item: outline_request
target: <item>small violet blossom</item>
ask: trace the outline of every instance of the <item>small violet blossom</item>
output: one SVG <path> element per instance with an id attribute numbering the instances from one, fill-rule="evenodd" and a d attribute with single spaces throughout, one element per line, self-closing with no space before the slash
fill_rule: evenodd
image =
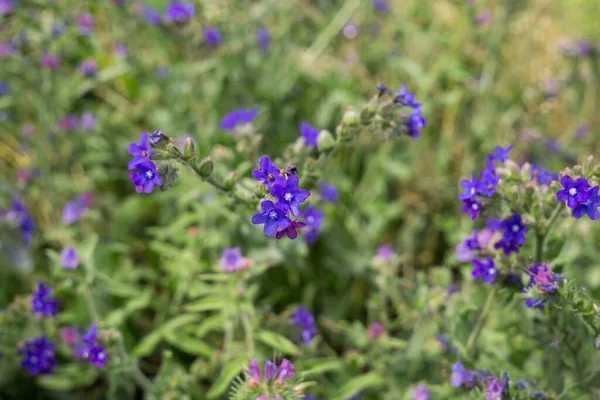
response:
<path id="1" fill-rule="evenodd" d="M 51 297 L 53 293 L 53 289 L 46 286 L 43 282 L 39 282 L 36 291 L 33 295 L 32 300 L 32 310 L 35 315 L 48 316 L 54 316 L 58 315 L 60 303 L 57 299 Z"/>
<path id="2" fill-rule="evenodd" d="M 297 175 L 291 175 L 284 184 L 277 183 L 272 186 L 270 191 L 272 196 L 274 196 L 277 200 L 277 206 L 284 211 L 290 211 L 293 216 L 298 217 L 301 215 L 300 204 L 305 201 L 310 195 L 310 191 L 298 188 L 299 180 Z"/>
<path id="3" fill-rule="evenodd" d="M 165 12 L 165 20 L 171 22 L 175 22 L 179 23 L 187 21 L 195 16 L 195 5 L 190 2 L 171 2 Z"/>
<path id="4" fill-rule="evenodd" d="M 223 270 L 227 272 L 232 272 L 239 271 L 245 269 L 250 266 L 250 261 L 242 256 L 241 249 L 239 248 L 226 248 L 223 252 L 222 258 L 220 260 L 220 264 Z"/>
<path id="5" fill-rule="evenodd" d="M 311 146 L 317 148 L 318 146 L 317 140 L 320 131 L 316 128 L 305 122 L 300 123 L 300 132 L 306 146 Z"/>
<path id="6" fill-rule="evenodd" d="M 221 129 L 228 131 L 235 130 L 238 126 L 242 126 L 251 124 L 258 115 L 260 109 L 256 108 L 250 109 L 242 109 L 230 112 L 222 119 L 220 125 Z"/>
<path id="7" fill-rule="evenodd" d="M 337 189 L 335 185 L 329 185 L 324 182 L 321 182 L 320 185 L 321 195 L 323 199 L 324 200 L 331 203 L 337 203 L 337 202 L 339 198 Z"/>
<path id="8" fill-rule="evenodd" d="M 312 340 L 317 334 L 317 330 L 313 314 L 304 306 L 299 306 L 295 312 L 291 320 L 292 324 L 302 327 L 302 338 L 305 345 L 309 345 Z"/>
<path id="9" fill-rule="evenodd" d="M 79 257 L 76 249 L 72 247 L 68 247 L 61 252 L 60 259 L 61 264 L 62 268 L 67 269 L 76 269 L 79 265 Z"/>
<path id="10" fill-rule="evenodd" d="M 278 231 L 286 229 L 291 224 L 291 220 L 286 215 L 286 209 L 282 209 L 279 202 L 277 206 L 272 202 L 267 200 L 262 202 L 261 203 L 262 212 L 255 214 L 252 218 L 252 224 L 264 224 L 264 231 L 265 235 L 270 237 L 275 235 Z"/>
<path id="11" fill-rule="evenodd" d="M 220 45 L 223 41 L 222 35 L 218 29 L 214 27 L 208 27 L 204 29 L 204 40 L 210 45 L 216 47 Z"/>
<path id="12" fill-rule="evenodd" d="M 24 357 L 21 363 L 21 368 L 27 370 L 33 376 L 49 374 L 53 373 L 54 368 L 57 364 L 55 357 L 56 345 L 55 343 L 49 341 L 45 335 L 39 336 L 41 337 L 27 339 L 19 349 L 19 353 Z"/>

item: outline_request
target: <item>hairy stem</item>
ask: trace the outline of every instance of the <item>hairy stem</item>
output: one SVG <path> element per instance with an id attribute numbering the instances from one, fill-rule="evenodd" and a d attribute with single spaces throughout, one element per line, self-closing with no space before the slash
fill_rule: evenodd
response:
<path id="1" fill-rule="evenodd" d="M 485 324 L 485 322 L 493 304 L 496 293 L 498 290 L 498 286 L 493 286 L 489 293 L 485 303 L 477 319 L 475 327 L 468 339 L 466 347 L 466 353 L 469 358 L 472 354 L 477 341 Z"/>
<path id="2" fill-rule="evenodd" d="M 536 234 L 536 238 L 535 259 L 537 263 L 541 262 L 543 258 L 544 248 L 545 241 L 558 218 L 562 209 L 562 203 L 558 203 L 551 215 L 548 221 L 548 225 L 542 233 L 539 229 Z"/>

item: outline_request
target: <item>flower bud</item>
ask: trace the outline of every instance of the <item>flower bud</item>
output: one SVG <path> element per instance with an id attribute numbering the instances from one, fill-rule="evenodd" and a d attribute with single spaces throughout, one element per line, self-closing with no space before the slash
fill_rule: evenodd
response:
<path id="1" fill-rule="evenodd" d="M 198 169 L 199 173 L 202 178 L 206 178 L 210 176 L 212 173 L 214 169 L 214 164 L 211 157 L 209 156 L 202 160 L 199 165 Z"/>
<path id="2" fill-rule="evenodd" d="M 335 145 L 335 140 L 332 135 L 328 130 L 321 130 L 318 136 L 317 141 L 319 151 L 326 151 L 332 149 Z"/>
<path id="3" fill-rule="evenodd" d="M 170 142 L 167 146 L 167 151 L 170 156 L 174 158 L 179 158 L 182 156 L 181 151 L 175 144 L 171 143 Z"/>
<path id="4" fill-rule="evenodd" d="M 183 154 L 185 159 L 188 160 L 194 160 L 196 157 L 197 153 L 196 144 L 194 140 L 190 137 L 187 137 L 184 142 L 184 149 Z"/>
<path id="5" fill-rule="evenodd" d="M 230 191 L 232 190 L 235 185 L 237 181 L 237 175 L 235 172 L 231 172 L 226 179 L 224 183 L 225 189 L 225 190 Z"/>
<path id="6" fill-rule="evenodd" d="M 344 114 L 342 120 L 344 124 L 350 126 L 358 124 L 360 120 L 360 116 L 358 112 L 356 110 L 352 109 L 348 109 Z"/>

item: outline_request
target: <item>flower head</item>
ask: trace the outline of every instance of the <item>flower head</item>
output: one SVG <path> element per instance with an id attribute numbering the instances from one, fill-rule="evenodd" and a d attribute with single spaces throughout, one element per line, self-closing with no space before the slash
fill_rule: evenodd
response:
<path id="1" fill-rule="evenodd" d="M 161 16 L 159 12 L 154 9 L 150 7 L 144 7 L 143 12 L 144 17 L 148 23 L 152 24 L 153 25 L 159 25 L 161 22 Z"/>
<path id="2" fill-rule="evenodd" d="M 473 372 L 466 369 L 461 362 L 457 362 L 453 364 L 451 378 L 451 383 L 453 387 L 465 387 L 469 388 L 474 386 L 476 379 L 475 375 Z"/>
<path id="3" fill-rule="evenodd" d="M 525 270 L 530 279 L 526 289 L 525 288 L 524 293 L 533 288 L 542 295 L 547 295 L 555 293 L 558 288 L 558 283 L 562 280 L 562 276 L 554 273 L 549 265 L 544 263 L 538 263 Z M 527 298 L 526 303 L 527 307 L 534 308 L 543 308 L 546 301 L 546 298 Z"/>
<path id="4" fill-rule="evenodd" d="M 303 121 L 300 125 L 300 132 L 306 146 L 311 146 L 317 148 L 318 146 L 317 140 L 320 130 Z"/>
<path id="5" fill-rule="evenodd" d="M 158 130 L 156 130 L 150 135 L 149 140 L 150 145 L 154 147 L 155 146 L 163 140 L 165 139 L 165 136 L 162 131 Z"/>
<path id="6" fill-rule="evenodd" d="M 208 27 L 204 29 L 204 40 L 210 45 L 215 47 L 219 46 L 222 42 L 223 40 L 222 36 L 220 32 L 217 28 L 213 27 Z"/>
<path id="7" fill-rule="evenodd" d="M 96 120 L 92 112 L 84 112 L 81 117 L 80 122 L 81 128 L 86 131 L 91 131 L 95 129 L 96 125 Z"/>
<path id="8" fill-rule="evenodd" d="M 263 156 L 259 161 L 259 169 L 253 171 L 252 175 L 257 181 L 262 182 L 265 186 L 270 187 L 276 184 L 285 184 L 285 178 L 278 167 L 274 164 L 268 156 Z"/>
<path id="9" fill-rule="evenodd" d="M 0 221 L 6 221 L 15 225 L 20 229 L 23 241 L 27 245 L 29 245 L 32 239 L 35 228 L 35 224 L 29 210 L 18 198 L 13 201 L 12 207 L 6 210 L 0 211 Z"/>
<path id="10" fill-rule="evenodd" d="M 12 11 L 15 5 L 15 4 L 14 0 L 0 0 L 0 16 L 6 15 Z"/>
<path id="11" fill-rule="evenodd" d="M 503 388 L 501 382 L 493 376 L 489 378 L 485 388 L 485 396 L 486 400 L 503 400 Z"/>
<path id="12" fill-rule="evenodd" d="M 271 36 L 268 30 L 263 28 L 264 29 L 258 29 L 256 34 L 257 40 L 258 45 L 263 52 L 266 53 L 268 52 L 270 47 L 271 41 Z"/>
<path id="13" fill-rule="evenodd" d="M 515 214 L 502 222 L 501 223 L 501 228 L 503 231 L 503 236 L 495 245 L 495 249 L 502 249 L 507 256 L 514 252 L 515 253 L 519 253 L 519 248 L 523 246 L 525 242 L 525 238 L 528 231 L 528 228 L 522 221 L 521 215 Z"/>
<path id="14" fill-rule="evenodd" d="M 129 51 L 127 45 L 123 43 L 116 43 L 113 48 L 113 50 L 115 54 L 116 55 L 123 58 L 128 56 Z"/>
<path id="15" fill-rule="evenodd" d="M 282 359 L 279 365 L 277 365 L 268 359 L 265 363 L 264 370 L 264 374 L 261 372 L 259 364 L 257 360 L 253 359 L 249 362 L 249 368 L 245 371 L 249 378 L 250 385 L 255 386 L 260 382 L 275 382 L 282 385 L 284 382 L 293 378 L 296 374 L 293 364 L 288 359 Z M 266 399 L 269 397 L 264 396 L 260 396 Z"/>
<path id="16" fill-rule="evenodd" d="M 295 312 L 292 318 L 292 323 L 301 327 L 302 329 L 302 338 L 305 345 L 308 345 L 317 334 L 317 329 L 315 323 L 314 317 L 310 311 L 304 306 L 299 306 Z"/>
<path id="17" fill-rule="evenodd" d="M 95 28 L 95 20 L 93 15 L 88 13 L 79 14 L 76 18 L 76 22 L 80 30 L 80 34 L 86 36 L 90 34 Z"/>
<path id="18" fill-rule="evenodd" d="M 165 12 L 165 19 L 170 22 L 184 22 L 194 17 L 195 15 L 195 5 L 190 2 L 171 2 Z"/>
<path id="19" fill-rule="evenodd" d="M 489 23 L 492 19 L 493 15 L 491 11 L 487 10 L 485 10 L 475 17 L 473 21 L 477 25 L 485 25 Z"/>
<path id="20" fill-rule="evenodd" d="M 60 119 L 59 124 L 59 128 L 62 130 L 69 132 L 74 130 L 78 128 L 79 124 L 79 118 L 77 115 L 71 114 L 67 114 Z"/>
<path id="21" fill-rule="evenodd" d="M 276 238 L 279 239 L 283 238 L 287 234 L 288 238 L 293 240 L 297 238 L 298 232 L 297 234 L 297 230 L 302 228 L 306 226 L 306 223 L 296 220 L 291 220 L 291 222 L 287 228 L 276 233 Z"/>
<path id="22" fill-rule="evenodd" d="M 337 203 L 339 197 L 338 194 L 337 189 L 335 185 L 329 185 L 324 182 L 321 182 L 320 185 L 322 199 L 326 201 L 332 203 Z"/>
<path id="23" fill-rule="evenodd" d="M 482 205 L 478 200 L 472 199 L 467 199 L 463 201 L 462 213 L 470 213 L 471 215 L 471 220 L 475 220 L 480 214 L 481 213 Z"/>
<path id="24" fill-rule="evenodd" d="M 306 224 L 312 228 L 319 229 L 322 227 L 322 223 L 324 218 L 324 212 L 318 209 L 313 206 L 308 206 L 305 211 L 303 216 Z"/>
<path id="25" fill-rule="evenodd" d="M 430 398 L 430 392 L 427 386 L 422 385 L 418 385 L 413 392 L 413 400 L 429 400 Z"/>
<path id="26" fill-rule="evenodd" d="M 128 151 L 134 158 L 129 162 L 128 167 L 130 170 L 135 168 L 139 164 L 149 161 L 152 153 L 149 141 L 149 137 L 146 132 L 142 132 L 140 136 L 140 143 L 131 143 L 129 146 Z"/>
<path id="27" fill-rule="evenodd" d="M 548 170 L 536 165 L 532 164 L 531 167 L 532 176 L 531 177 L 531 181 L 535 180 L 539 185 L 544 185 L 548 186 L 550 183 L 559 179 L 559 175 L 557 173 L 553 173 Z"/>
<path id="28" fill-rule="evenodd" d="M 53 289 L 46 286 L 43 282 L 39 282 L 36 291 L 33 295 L 32 300 L 32 309 L 33 313 L 37 315 L 48 316 L 55 316 L 59 313 L 59 308 L 60 302 L 56 299 L 51 297 L 53 293 Z"/>
<path id="29" fill-rule="evenodd" d="M 286 229 L 291 224 L 291 220 L 286 215 L 286 210 L 281 208 L 283 207 L 278 204 L 277 206 L 271 201 L 262 201 L 261 204 L 262 212 L 255 214 L 252 218 L 252 224 L 264 224 L 264 231 L 265 235 L 270 237 L 275 235 L 278 231 Z"/>
<path id="30" fill-rule="evenodd" d="M 564 188 L 557 193 L 557 199 L 560 201 L 566 201 L 569 208 L 574 209 L 582 203 L 586 203 L 589 199 L 589 193 L 590 185 L 587 179 L 583 178 L 578 178 L 577 180 L 573 180 L 570 176 L 566 175 L 559 180 Z"/>
<path id="31" fill-rule="evenodd" d="M 289 210 L 293 216 L 298 217 L 301 215 L 300 204 L 304 202 L 310 195 L 310 191 L 298 188 L 299 180 L 297 175 L 291 175 L 285 183 L 277 183 L 272 186 L 270 192 L 278 201 L 277 204 L 280 209 L 287 211 Z"/>
<path id="32" fill-rule="evenodd" d="M 30 375 L 34 376 L 53 373 L 54 368 L 57 364 L 55 357 L 56 344 L 47 340 L 46 335 L 39 336 L 41 337 L 27 339 L 18 351 L 25 356 L 24 357 L 21 363 L 21 368 L 28 370 Z"/>
<path id="33" fill-rule="evenodd" d="M 90 78 L 95 76 L 98 70 L 98 68 L 96 60 L 92 59 L 85 59 L 81 64 L 79 68 L 80 72 L 87 77 L 91 77 Z"/>
<path id="34" fill-rule="evenodd" d="M 231 131 L 235 129 L 239 126 L 252 124 L 255 118 L 258 116 L 259 110 L 258 108 L 254 108 L 250 109 L 241 109 L 227 113 L 220 123 L 221 129 L 228 131 Z"/>
<path id="35" fill-rule="evenodd" d="M 68 247 L 61 252 L 60 259 L 61 264 L 62 268 L 69 269 L 76 269 L 79 265 L 79 258 L 76 249 L 72 247 Z"/>
<path id="36" fill-rule="evenodd" d="M 587 214 L 591 220 L 596 220 L 600 219 L 600 214 L 598 211 L 598 207 L 600 207 L 600 196 L 598 196 L 599 186 L 594 187 L 588 192 L 589 198 L 585 203 L 580 203 L 573 211 L 572 216 L 577 219 L 581 218 L 583 215 Z"/>
<path id="37" fill-rule="evenodd" d="M 377 83 L 376 86 L 378 92 L 377 96 L 380 97 L 381 97 L 385 94 L 392 95 L 392 91 L 388 88 L 382 83 Z"/>
<path id="38" fill-rule="evenodd" d="M 476 259 L 472 260 L 474 267 L 472 272 L 472 276 L 476 279 L 483 280 L 489 283 L 489 284 L 493 284 L 497 277 L 498 273 L 494 261 L 488 257 L 484 259 Z"/>
<path id="39" fill-rule="evenodd" d="M 74 353 L 76 358 L 88 360 L 90 364 L 102 369 L 108 361 L 108 354 L 105 347 L 98 342 L 98 329 L 96 325 L 92 324 L 87 333 L 81 336 L 81 339 L 74 349 Z"/>
<path id="40" fill-rule="evenodd" d="M 395 253 L 393 249 L 390 245 L 383 245 L 378 247 L 377 252 L 377 256 L 380 260 L 385 262 L 390 261 L 392 260 L 395 255 Z"/>
<path id="41" fill-rule="evenodd" d="M 224 271 L 228 272 L 232 272 L 241 270 L 247 268 L 249 265 L 249 260 L 243 257 L 240 248 L 226 248 L 223 252 L 222 258 L 220 260 L 220 264 Z"/>
<path id="42" fill-rule="evenodd" d="M 509 144 L 506 148 L 499 146 L 496 147 L 493 153 L 488 156 L 488 164 L 496 162 L 504 163 L 505 161 L 509 159 L 510 155 L 510 151 L 511 152 L 513 148 L 513 144 Z"/>
<path id="43" fill-rule="evenodd" d="M 87 211 L 92 204 L 93 198 L 90 193 L 84 193 L 76 199 L 69 202 L 64 206 L 62 213 L 62 221 L 65 225 L 69 225 L 79 220 Z"/>
<path id="44" fill-rule="evenodd" d="M 41 60 L 41 64 L 43 68 L 50 70 L 56 70 L 60 66 L 61 60 L 59 57 L 48 53 L 46 53 L 42 55 Z"/>
<path id="45" fill-rule="evenodd" d="M 372 5 L 373 9 L 378 12 L 384 13 L 389 11 L 390 7 L 389 2 L 389 0 L 373 0 Z"/>
<path id="46" fill-rule="evenodd" d="M 404 123 L 406 130 L 406 134 L 412 138 L 417 139 L 421 135 L 421 130 L 427 126 L 427 122 L 422 114 L 422 110 L 419 104 L 414 110 L 407 118 Z"/>
<path id="47" fill-rule="evenodd" d="M 367 334 L 369 340 L 373 340 L 378 338 L 384 335 L 385 333 L 385 329 L 382 324 L 378 322 L 374 322 L 370 327 Z"/>
<path id="48" fill-rule="evenodd" d="M 152 192 L 156 186 L 162 186 L 162 179 L 156 169 L 156 165 L 150 160 L 146 160 L 146 161 L 136 164 L 129 174 L 131 181 L 134 183 L 137 193 L 144 193 L 148 194 Z"/>
<path id="49" fill-rule="evenodd" d="M 422 105 L 414 100 L 416 99 L 415 94 L 407 90 L 406 85 L 402 84 L 400 89 L 396 93 L 394 97 L 393 102 L 397 104 L 415 109 L 417 109 Z"/>

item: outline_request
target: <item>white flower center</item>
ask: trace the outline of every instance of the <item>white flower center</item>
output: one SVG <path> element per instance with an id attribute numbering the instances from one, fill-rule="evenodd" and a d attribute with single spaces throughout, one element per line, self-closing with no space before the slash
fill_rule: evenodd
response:
<path id="1" fill-rule="evenodd" d="M 293 197 L 293 195 L 291 193 L 287 192 L 286 194 L 285 192 L 284 198 L 287 202 L 291 201 Z"/>
<path id="2" fill-rule="evenodd" d="M 306 218 L 307 223 L 309 224 L 313 224 L 314 220 L 314 217 L 310 216 Z"/>
<path id="3" fill-rule="evenodd" d="M 146 171 L 145 175 L 148 180 L 152 179 L 154 176 L 154 172 L 153 172 L 149 170 L 147 171 Z"/>
<path id="4" fill-rule="evenodd" d="M 475 188 L 471 188 L 470 193 L 472 195 L 476 194 L 475 193 Z"/>
<path id="5" fill-rule="evenodd" d="M 476 204 L 473 204 L 472 207 L 473 210 L 476 210 L 480 207 Z"/>
<path id="6" fill-rule="evenodd" d="M 519 231 L 520 230 L 520 226 L 515 224 L 512 228 L 513 232 L 515 232 L 515 233 Z"/>
<path id="7" fill-rule="evenodd" d="M 277 213 L 277 212 L 273 210 L 269 212 L 269 218 L 274 219 L 276 219 L 278 214 Z"/>
<path id="8" fill-rule="evenodd" d="M 493 275 L 497 274 L 496 273 L 496 270 L 494 268 L 490 268 L 488 271 L 488 274 Z"/>
<path id="9" fill-rule="evenodd" d="M 37 356 L 33 356 L 30 358 L 30 362 L 33 364 L 37 363 L 38 362 L 38 358 Z"/>
<path id="10" fill-rule="evenodd" d="M 569 188 L 569 193 L 571 196 L 575 196 L 577 193 L 577 189 L 575 188 L 571 188 L 570 190 Z"/>
<path id="11" fill-rule="evenodd" d="M 105 354 L 102 352 L 100 352 L 97 357 L 99 360 L 103 360 L 105 358 Z"/>

